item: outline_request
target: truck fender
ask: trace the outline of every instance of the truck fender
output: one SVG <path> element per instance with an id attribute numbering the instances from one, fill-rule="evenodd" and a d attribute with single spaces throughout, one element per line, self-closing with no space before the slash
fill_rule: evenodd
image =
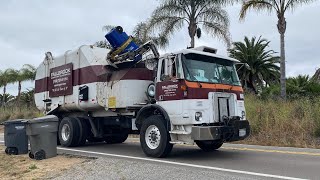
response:
<path id="1" fill-rule="evenodd" d="M 162 115 L 164 119 L 165 122 L 164 122 L 167 128 L 167 130 L 169 130 L 171 129 L 170 120 L 168 113 L 165 110 L 165 109 L 160 106 L 156 104 L 150 104 L 140 109 L 137 114 L 136 119 L 136 125 L 138 129 L 140 129 L 143 121 L 144 120 L 148 117 L 154 115 Z"/>

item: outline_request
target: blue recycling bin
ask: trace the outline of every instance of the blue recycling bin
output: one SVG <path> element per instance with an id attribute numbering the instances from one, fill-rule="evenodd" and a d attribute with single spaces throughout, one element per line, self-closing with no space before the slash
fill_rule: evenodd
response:
<path id="1" fill-rule="evenodd" d="M 124 44 L 128 41 L 130 37 L 124 32 L 122 27 L 120 26 L 116 26 L 118 27 L 113 28 L 110 32 L 105 35 L 105 37 L 111 45 L 114 51 L 121 47 Z M 124 48 L 125 49 L 118 54 L 120 55 L 127 52 L 131 52 L 136 50 L 140 47 L 133 41 L 132 41 Z M 141 59 L 141 56 L 138 56 L 133 60 L 137 61 Z"/>

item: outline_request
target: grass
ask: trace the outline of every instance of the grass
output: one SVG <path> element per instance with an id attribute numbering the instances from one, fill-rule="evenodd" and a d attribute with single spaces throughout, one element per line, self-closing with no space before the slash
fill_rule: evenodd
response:
<path id="1" fill-rule="evenodd" d="M 6 121 L 6 120 L 17 119 L 29 119 L 42 116 L 44 115 L 38 110 L 34 107 L 29 108 L 23 107 L 24 108 L 10 107 L 2 108 L 4 107 L 0 108 L 0 123 Z"/>
<path id="2" fill-rule="evenodd" d="M 320 97 L 316 98 L 299 98 L 297 99 L 284 101 L 280 100 L 262 100 L 253 95 L 247 95 L 245 98 L 247 118 L 250 122 L 251 126 L 251 136 L 243 143 L 273 146 L 287 146 L 302 147 L 319 148 L 320 143 L 319 139 L 320 133 Z"/>
<path id="3" fill-rule="evenodd" d="M 39 168 L 34 164 L 33 164 L 29 166 L 29 170 L 33 170 Z"/>

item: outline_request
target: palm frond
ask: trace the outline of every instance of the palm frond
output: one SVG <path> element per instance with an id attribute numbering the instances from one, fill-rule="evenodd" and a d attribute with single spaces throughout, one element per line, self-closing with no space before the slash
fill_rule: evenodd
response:
<path id="1" fill-rule="evenodd" d="M 288 0 L 285 5 L 284 11 L 289 10 L 293 10 L 299 6 L 306 4 L 307 4 L 317 1 L 315 0 Z"/>
<path id="2" fill-rule="evenodd" d="M 203 25 L 204 30 L 215 37 L 216 37 L 222 40 L 226 43 L 229 48 L 230 45 L 231 37 L 227 26 L 217 23 L 214 22 L 200 21 Z"/>
<path id="3" fill-rule="evenodd" d="M 246 0 L 248 1 L 243 1 L 242 7 L 240 11 L 239 19 L 242 20 L 244 20 L 248 11 L 251 10 L 262 11 L 266 10 L 267 12 L 271 13 L 273 9 L 277 11 L 278 11 L 278 8 L 275 3 L 275 0 Z"/>

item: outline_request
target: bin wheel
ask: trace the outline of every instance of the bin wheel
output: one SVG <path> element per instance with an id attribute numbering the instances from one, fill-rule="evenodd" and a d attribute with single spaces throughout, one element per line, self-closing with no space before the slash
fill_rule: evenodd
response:
<path id="1" fill-rule="evenodd" d="M 34 158 L 37 160 L 42 160 L 46 158 L 45 151 L 43 150 L 39 150 L 41 151 L 36 151 L 34 155 Z"/>
<path id="2" fill-rule="evenodd" d="M 14 147 L 7 147 L 5 150 L 6 154 L 11 155 L 18 155 L 18 149 Z"/>
<path id="3" fill-rule="evenodd" d="M 29 153 L 29 158 L 34 159 L 34 155 L 30 152 Z"/>
<path id="4" fill-rule="evenodd" d="M 121 26 L 117 26 L 116 29 L 119 33 L 123 33 L 123 28 Z"/>

